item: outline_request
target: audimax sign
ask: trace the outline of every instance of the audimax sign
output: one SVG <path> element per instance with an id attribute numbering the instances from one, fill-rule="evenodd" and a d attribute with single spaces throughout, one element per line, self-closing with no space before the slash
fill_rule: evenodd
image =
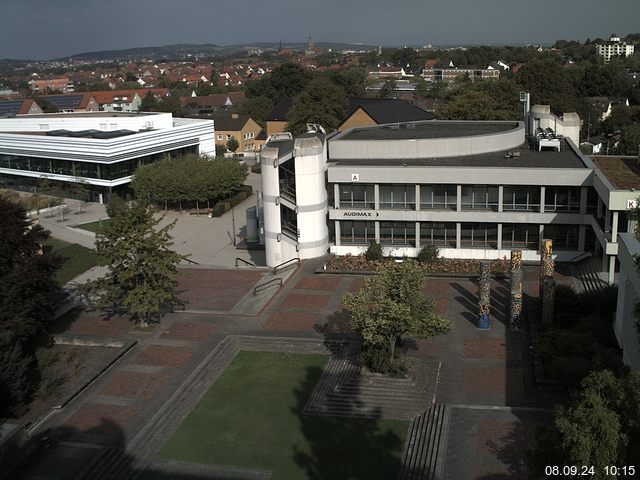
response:
<path id="1" fill-rule="evenodd" d="M 343 212 L 343 217 L 362 217 L 366 218 L 373 217 L 378 217 L 379 213 L 377 212 L 365 211 L 345 211 L 347 212 Z"/>

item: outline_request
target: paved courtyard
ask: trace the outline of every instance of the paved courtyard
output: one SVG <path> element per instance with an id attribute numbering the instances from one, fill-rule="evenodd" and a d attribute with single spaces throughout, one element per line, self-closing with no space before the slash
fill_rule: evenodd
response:
<path id="1" fill-rule="evenodd" d="M 45 470 L 49 479 L 83 478 L 108 478 L 109 465 L 121 465 L 120 472 L 129 473 L 153 462 L 152 445 L 162 444 L 167 434 L 149 428 L 157 414 L 181 398 L 185 405 L 196 402 L 199 394 L 219 373 L 211 356 L 222 348 L 228 335 L 245 335 L 272 340 L 286 346 L 286 338 L 313 341 L 319 346 L 327 338 L 352 338 L 341 299 L 344 293 L 361 288 L 364 277 L 315 273 L 322 260 L 304 262 L 285 282 L 281 289 L 273 291 L 255 314 L 236 314 L 239 308 L 251 301 L 253 287 L 262 281 L 266 273 L 258 269 L 188 269 L 180 280 L 186 310 L 167 314 L 155 328 L 145 331 L 137 329 L 124 317 L 106 318 L 91 311 L 65 319 L 58 328 L 72 334 L 137 340 L 136 346 L 67 407 L 52 418 L 45 427 L 51 428 L 55 447 L 35 459 L 17 478 L 37 479 Z M 407 355 L 441 366 L 429 391 L 435 392 L 435 402 L 449 405 L 451 414 L 447 424 L 447 445 L 443 468 L 444 477 L 457 479 L 524 478 L 523 460 L 536 426 L 549 420 L 554 397 L 535 389 L 532 380 L 529 342 L 526 331 L 513 332 L 506 327 L 507 283 L 495 280 L 492 285 L 493 316 L 489 331 L 476 330 L 474 322 L 478 285 L 470 279 L 432 278 L 425 288 L 425 294 L 433 300 L 437 311 L 453 321 L 453 330 L 449 335 L 409 344 Z M 169 475 L 167 471 L 178 467 L 165 465 L 157 478 L 182 478 L 176 473 Z M 537 272 L 526 271 L 525 284 L 533 290 Z M 73 462 L 60 462 L 51 470 L 52 456 L 73 458 Z M 209 470 L 202 478 L 225 478 L 228 473 L 217 476 Z"/>

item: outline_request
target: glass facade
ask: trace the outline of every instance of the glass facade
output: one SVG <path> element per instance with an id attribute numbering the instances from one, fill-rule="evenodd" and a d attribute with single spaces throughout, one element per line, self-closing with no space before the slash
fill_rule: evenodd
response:
<path id="1" fill-rule="evenodd" d="M 461 233 L 461 248 L 497 248 L 497 224 L 481 223 L 463 223 Z"/>
<path id="2" fill-rule="evenodd" d="M 279 165 L 279 179 L 280 195 L 285 198 L 295 203 L 296 199 L 295 164 L 295 159 L 291 159 Z"/>
<path id="3" fill-rule="evenodd" d="M 503 224 L 502 229 L 502 248 L 507 249 L 522 249 L 537 250 L 539 246 L 539 225 L 523 224 Z"/>
<path id="4" fill-rule="evenodd" d="M 545 187 L 545 212 L 579 212 L 580 206 L 580 187 L 573 187 L 562 186 L 558 187 Z"/>
<path id="5" fill-rule="evenodd" d="M 541 190 L 539 186 L 504 186 L 503 191 L 503 211 L 540 211 L 540 196 Z"/>
<path id="6" fill-rule="evenodd" d="M 380 243 L 386 245 L 407 246 L 412 247 L 416 244 L 415 239 L 416 237 L 415 222 L 380 222 Z"/>
<path id="7" fill-rule="evenodd" d="M 339 187 L 339 200 L 341 208 L 363 208 L 372 209 L 375 207 L 374 192 L 374 185 L 362 184 L 341 184 Z"/>
<path id="8" fill-rule="evenodd" d="M 578 237 L 579 227 L 576 225 L 561 225 L 552 224 L 544 226 L 544 237 L 553 240 L 553 250 L 578 250 Z"/>
<path id="9" fill-rule="evenodd" d="M 106 163 L 97 163 L 72 160 L 64 160 L 25 156 L 20 156 L 0 154 L 0 168 L 38 172 L 43 175 L 54 174 L 92 179 L 113 180 L 131 176 L 139 165 L 151 163 L 167 158 L 172 158 L 191 153 L 198 154 L 198 146 L 192 146 L 144 156 L 118 162 Z"/>
<path id="10" fill-rule="evenodd" d="M 435 245 L 456 248 L 456 223 L 440 223 L 422 222 L 420 225 L 420 242 L 421 246 L 428 245 Z"/>
<path id="11" fill-rule="evenodd" d="M 342 244 L 368 245 L 371 241 L 375 241 L 375 222 L 344 221 L 340 221 L 340 240 Z"/>
<path id="12" fill-rule="evenodd" d="M 498 206 L 499 190 L 498 186 L 476 185 L 462 185 L 462 197 L 461 206 L 463 210 L 489 210 L 498 211 Z"/>
<path id="13" fill-rule="evenodd" d="M 282 233 L 293 239 L 297 241 L 299 235 L 297 225 L 297 214 L 292 210 L 285 206 L 280 203 L 281 223 Z"/>
<path id="14" fill-rule="evenodd" d="M 456 210 L 457 204 L 457 185 L 443 185 L 436 184 L 432 185 L 420 185 L 420 209 L 447 209 Z"/>
<path id="15" fill-rule="evenodd" d="M 379 190 L 380 196 L 380 200 L 379 204 L 381 209 L 415 209 L 415 185 L 399 184 L 401 185 L 380 185 Z"/>

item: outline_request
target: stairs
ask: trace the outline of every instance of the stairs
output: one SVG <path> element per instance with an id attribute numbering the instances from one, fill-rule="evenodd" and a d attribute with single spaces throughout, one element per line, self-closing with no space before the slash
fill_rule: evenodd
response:
<path id="1" fill-rule="evenodd" d="M 397 480 L 438 480 L 442 478 L 442 470 L 444 462 L 444 454 L 446 450 L 446 438 L 450 415 L 449 409 L 443 404 L 434 404 L 432 407 L 413 419 L 410 426 L 402 468 Z"/>
<path id="2" fill-rule="evenodd" d="M 595 293 L 603 289 L 608 286 L 608 283 L 600 277 L 599 273 L 600 269 L 598 264 L 601 259 L 593 258 L 588 258 L 573 265 L 572 268 L 574 276 L 579 279 L 582 291 L 586 292 Z"/>

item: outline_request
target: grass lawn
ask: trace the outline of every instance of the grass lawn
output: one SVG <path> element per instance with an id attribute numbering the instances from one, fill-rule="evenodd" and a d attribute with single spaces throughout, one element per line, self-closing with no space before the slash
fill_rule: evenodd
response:
<path id="1" fill-rule="evenodd" d="M 399 471 L 408 422 L 303 415 L 302 411 L 327 361 L 328 356 L 246 351 L 239 353 L 221 377 L 209 390 L 157 455 L 162 459 L 244 468 L 273 470 L 272 480 L 288 480 L 310 478 L 333 480 L 362 479 L 395 479 Z"/>
<path id="2" fill-rule="evenodd" d="M 107 224 L 112 220 L 108 218 L 100 220 L 96 221 L 77 225 L 74 226 L 74 228 L 78 228 L 86 230 L 95 233 L 103 226 Z"/>
<path id="3" fill-rule="evenodd" d="M 97 265 L 99 257 L 95 251 L 77 244 L 70 243 L 54 238 L 50 238 L 43 243 L 43 248 L 51 247 L 52 251 L 63 257 L 64 261 L 63 265 L 57 273 L 56 280 L 62 284 L 66 283 L 82 273 Z"/>

